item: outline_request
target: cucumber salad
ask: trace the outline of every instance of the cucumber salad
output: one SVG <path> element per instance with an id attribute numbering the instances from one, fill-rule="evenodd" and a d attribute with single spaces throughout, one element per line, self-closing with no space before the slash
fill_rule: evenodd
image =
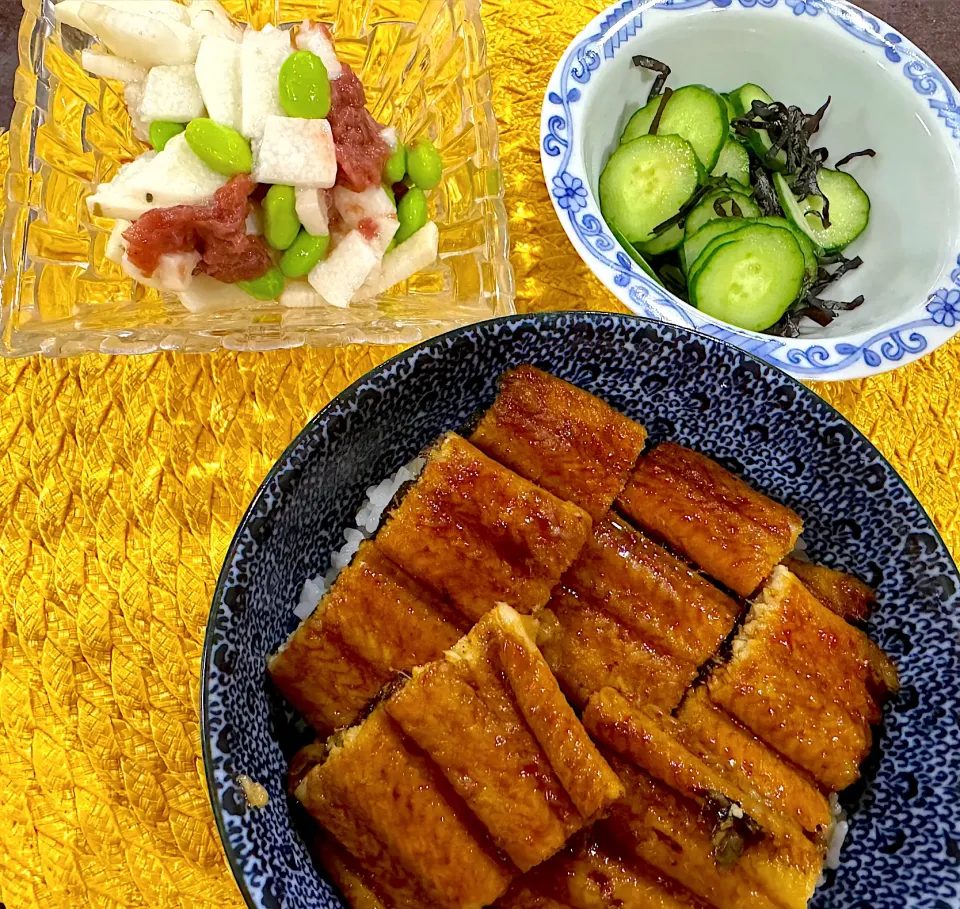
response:
<path id="1" fill-rule="evenodd" d="M 215 0 L 59 0 L 55 9 L 57 22 L 95 37 L 100 46 L 82 52 L 81 64 L 89 73 L 120 82 L 136 136 L 152 148 L 122 167 L 112 180 L 97 185 L 87 202 L 92 216 L 115 220 L 105 254 L 137 282 L 174 295 L 192 312 L 238 307 L 257 301 L 275 301 L 289 307 L 346 306 L 371 299 L 435 263 L 440 231 L 428 218 L 427 193 L 441 183 L 442 161 L 432 142 L 422 137 L 408 146 L 369 113 L 361 80 L 337 55 L 331 34 L 324 25 L 307 21 L 289 30 L 243 27 Z"/>
<path id="2" fill-rule="evenodd" d="M 666 89 L 669 67 L 649 57 L 637 56 L 634 64 L 659 73 L 646 105 L 633 114 L 599 179 L 600 210 L 619 243 L 647 274 L 704 313 L 742 329 L 796 337 L 805 318 L 825 327 L 843 311 L 862 305 L 863 296 L 847 302 L 823 298 L 828 286 L 863 263 L 859 257 L 847 258 L 843 252 L 865 231 L 870 218 L 870 199 L 856 179 L 842 169 L 856 158 L 876 155 L 872 149 L 854 153 L 827 167 L 828 150 L 810 147 L 830 104 L 830 98 L 814 115 L 774 100 L 761 86 L 750 83 L 724 95 L 700 84 Z"/>

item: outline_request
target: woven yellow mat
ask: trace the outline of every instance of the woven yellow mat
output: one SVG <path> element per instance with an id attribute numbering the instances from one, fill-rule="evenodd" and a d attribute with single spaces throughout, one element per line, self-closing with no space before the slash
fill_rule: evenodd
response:
<path id="1" fill-rule="evenodd" d="M 223 858 L 205 790 L 198 728 L 199 676 L 203 629 L 217 573 L 237 522 L 265 472 L 302 425 L 348 383 L 394 353 L 396 349 L 355 347 L 333 351 L 285 351 L 262 355 L 91 357 L 68 361 L 0 361 L 0 897 L 8 909 L 35 907 L 239 907 L 242 902 Z M 520 309 L 616 309 L 617 305 L 574 255 L 553 212 L 539 172 L 538 130 L 541 93 L 552 66 L 571 36 L 600 8 L 596 0 L 583 6 L 532 0 L 487 0 L 484 9 L 496 89 Z M 912 486 L 953 548 L 959 554 L 960 342 L 919 363 L 878 379 L 815 388 L 870 437 Z M 0 174 L 6 170 L 7 143 L 0 138 Z"/>

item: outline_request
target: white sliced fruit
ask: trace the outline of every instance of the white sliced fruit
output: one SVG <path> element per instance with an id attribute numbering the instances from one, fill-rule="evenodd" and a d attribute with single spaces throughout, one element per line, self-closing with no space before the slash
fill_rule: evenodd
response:
<path id="1" fill-rule="evenodd" d="M 307 281 L 294 280 L 287 282 L 279 301 L 281 305 L 291 308 L 307 308 L 325 305 L 325 301 L 313 288 Z"/>
<path id="2" fill-rule="evenodd" d="M 146 166 L 136 172 L 123 186 L 124 195 L 137 201 L 141 209 L 138 215 L 153 208 L 165 208 L 177 205 L 195 205 L 211 201 L 216 191 L 227 183 L 228 178 L 215 172 L 196 156 L 187 144 L 185 135 L 181 133 L 170 140 L 164 149 Z"/>
<path id="3" fill-rule="evenodd" d="M 348 307 L 353 297 L 380 261 L 376 252 L 358 231 L 350 231 L 333 250 L 328 257 L 313 269 L 308 278 L 310 284 L 328 304 L 340 308 Z"/>
<path id="4" fill-rule="evenodd" d="M 255 157 L 253 177 L 256 182 L 304 187 L 327 188 L 334 186 L 337 174 L 336 150 L 329 123 L 323 119 L 304 119 L 279 116 L 267 116 L 261 139 Z"/>
<path id="5" fill-rule="evenodd" d="M 237 286 L 220 282 L 206 275 L 196 275 L 187 291 L 179 293 L 179 299 L 186 309 L 193 313 L 197 313 L 234 308 L 245 308 L 253 302 L 253 298 Z"/>
<path id="6" fill-rule="evenodd" d="M 134 82 L 141 82 L 146 79 L 148 72 L 147 68 L 131 61 L 107 54 L 86 49 L 81 52 L 81 64 L 86 71 L 101 78 L 117 80 L 125 83 Z"/>
<path id="7" fill-rule="evenodd" d="M 219 123 L 240 131 L 242 127 L 242 115 L 241 46 L 225 37 L 208 35 L 202 39 L 195 67 L 196 80 L 209 117 Z"/>
<path id="8" fill-rule="evenodd" d="M 263 31 L 249 29 L 244 33 L 241 62 L 242 86 L 242 134 L 249 139 L 259 139 L 263 136 L 266 120 L 272 116 L 281 117 L 285 114 L 280 104 L 279 85 L 279 73 L 284 62 L 292 53 L 289 33 L 267 26 Z"/>
<path id="9" fill-rule="evenodd" d="M 127 251 L 127 243 L 122 234 L 130 227 L 132 222 L 122 219 L 118 219 L 113 228 L 106 244 L 105 251 L 105 256 L 108 260 L 117 264 L 121 263 Z"/>
<path id="10" fill-rule="evenodd" d="M 130 261 L 127 255 L 122 256 L 121 264 L 125 272 L 140 284 L 162 291 L 177 293 L 183 292 L 189 289 L 194 279 L 193 272 L 201 258 L 198 252 L 165 254 L 161 256 L 157 268 L 151 276 L 146 275 Z"/>
<path id="11" fill-rule="evenodd" d="M 358 193 L 340 186 L 334 190 L 334 204 L 344 223 L 350 229 L 355 229 L 362 220 L 396 216 L 396 207 L 382 187 L 378 185 Z"/>
<path id="12" fill-rule="evenodd" d="M 199 46 L 199 36 L 190 26 L 165 16 L 151 16 L 130 12 L 125 8 L 117 9 L 89 0 L 84 0 L 79 11 L 80 18 L 89 26 L 89 30 L 115 55 L 148 66 L 185 64 L 195 62 Z"/>
<path id="13" fill-rule="evenodd" d="M 172 66 L 157 66 L 150 69 L 145 84 L 139 112 L 142 119 L 149 122 L 160 120 L 186 124 L 204 114 L 204 103 L 196 77 L 194 64 L 183 64 Z"/>
<path id="14" fill-rule="evenodd" d="M 226 38 L 236 43 L 241 43 L 243 36 L 243 28 L 237 24 L 223 6 L 216 0 L 192 0 L 187 9 L 191 26 L 203 36 L 214 36 Z"/>
<path id="15" fill-rule="evenodd" d="M 342 66 L 336 54 L 333 42 L 330 37 L 328 30 L 322 25 L 308 21 L 304 21 L 299 28 L 296 39 L 296 45 L 299 50 L 307 50 L 321 58 L 330 80 L 336 80 L 343 74 Z"/>
<path id="16" fill-rule="evenodd" d="M 145 142 L 149 142 L 149 123 L 140 116 L 140 107 L 144 92 L 144 82 L 131 82 L 125 84 L 123 94 L 136 137 Z"/>
<path id="17" fill-rule="evenodd" d="M 408 279 L 434 263 L 437 259 L 439 242 L 439 231 L 435 222 L 428 222 L 426 225 L 384 257 L 378 274 L 371 281 L 366 282 L 353 299 L 358 302 L 369 299 Z"/>
<path id="18" fill-rule="evenodd" d="M 326 191 L 308 187 L 296 189 L 296 212 L 301 224 L 308 233 L 313 236 L 324 236 L 329 234 L 329 224 L 328 199 Z"/>

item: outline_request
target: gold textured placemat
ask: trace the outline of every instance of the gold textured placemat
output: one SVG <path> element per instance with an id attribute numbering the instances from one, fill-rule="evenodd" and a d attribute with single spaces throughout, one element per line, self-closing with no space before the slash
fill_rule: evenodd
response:
<path id="1" fill-rule="evenodd" d="M 36 907 L 240 907 L 241 899 L 223 858 L 205 790 L 198 727 L 200 653 L 204 626 L 216 577 L 236 524 L 265 472 L 304 423 L 348 383 L 396 352 L 396 348 L 352 348 L 331 351 L 282 351 L 263 355 L 220 353 L 209 356 L 88 357 L 69 361 L 0 361 L 0 901 L 9 909 Z M 494 72 L 520 310 L 620 308 L 577 259 L 552 211 L 539 167 L 539 113 L 543 86 L 566 43 L 601 6 L 596 0 L 581 5 L 539 0 L 486 0 L 484 14 Z M 902 371 L 866 381 L 816 386 L 816 390 L 868 434 L 921 498 L 956 554 L 960 552 L 960 501 L 957 487 L 960 415 L 960 341 Z M 0 137 L 0 173 L 6 172 L 7 142 Z"/>

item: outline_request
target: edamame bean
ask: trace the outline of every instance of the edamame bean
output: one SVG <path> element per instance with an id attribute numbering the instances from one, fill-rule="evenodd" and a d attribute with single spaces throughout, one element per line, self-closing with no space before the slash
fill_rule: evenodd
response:
<path id="1" fill-rule="evenodd" d="M 157 152 L 163 151 L 169 141 L 177 135 L 183 132 L 186 128 L 184 124 L 167 121 L 158 120 L 151 123 L 149 129 L 149 137 L 150 143 Z"/>
<path id="2" fill-rule="evenodd" d="M 398 218 L 401 226 L 395 236 L 396 244 L 401 244 L 424 226 L 427 221 L 427 207 L 426 196 L 422 189 L 416 187 L 409 190 L 400 201 L 398 208 Z"/>
<path id="3" fill-rule="evenodd" d="M 424 190 L 432 190 L 440 183 L 442 176 L 442 161 L 439 154 L 431 141 L 425 138 L 421 138 L 412 147 L 407 150 L 407 172 L 417 187 Z"/>
<path id="4" fill-rule="evenodd" d="M 313 236 L 303 229 L 281 258 L 279 264 L 280 269 L 287 278 L 298 278 L 307 275 L 321 261 L 326 257 L 329 248 L 330 240 L 329 235 Z"/>
<path id="5" fill-rule="evenodd" d="M 322 119 L 328 115 L 331 104 L 330 84 L 327 71 L 320 57 L 309 51 L 298 51 L 289 56 L 281 67 L 279 79 L 280 103 L 288 117 L 307 119 Z"/>
<path id="6" fill-rule="evenodd" d="M 407 172 L 407 152 L 403 143 L 398 143 L 396 150 L 391 154 L 386 163 L 384 169 L 384 182 L 391 185 L 402 181 Z"/>
<path id="7" fill-rule="evenodd" d="M 395 193 L 393 187 L 390 183 L 385 183 L 381 185 L 383 189 L 394 206 L 395 208 L 397 206 Z"/>
<path id="8" fill-rule="evenodd" d="M 285 284 L 285 279 L 280 269 L 274 266 L 265 274 L 259 278 L 247 281 L 237 282 L 237 286 L 256 299 L 262 301 L 270 301 L 277 300 L 283 291 Z"/>
<path id="9" fill-rule="evenodd" d="M 186 129 L 186 141 L 193 152 L 209 167 L 216 172 L 228 177 L 251 172 L 253 164 L 251 149 L 248 141 L 239 133 L 231 128 L 207 118 L 197 118 L 190 122 Z"/>
<path id="10" fill-rule="evenodd" d="M 264 233 L 268 244 L 276 250 L 286 250 L 296 239 L 302 225 L 296 212 L 296 192 L 293 186 L 273 185 L 268 191 L 262 203 L 264 218 Z"/>

